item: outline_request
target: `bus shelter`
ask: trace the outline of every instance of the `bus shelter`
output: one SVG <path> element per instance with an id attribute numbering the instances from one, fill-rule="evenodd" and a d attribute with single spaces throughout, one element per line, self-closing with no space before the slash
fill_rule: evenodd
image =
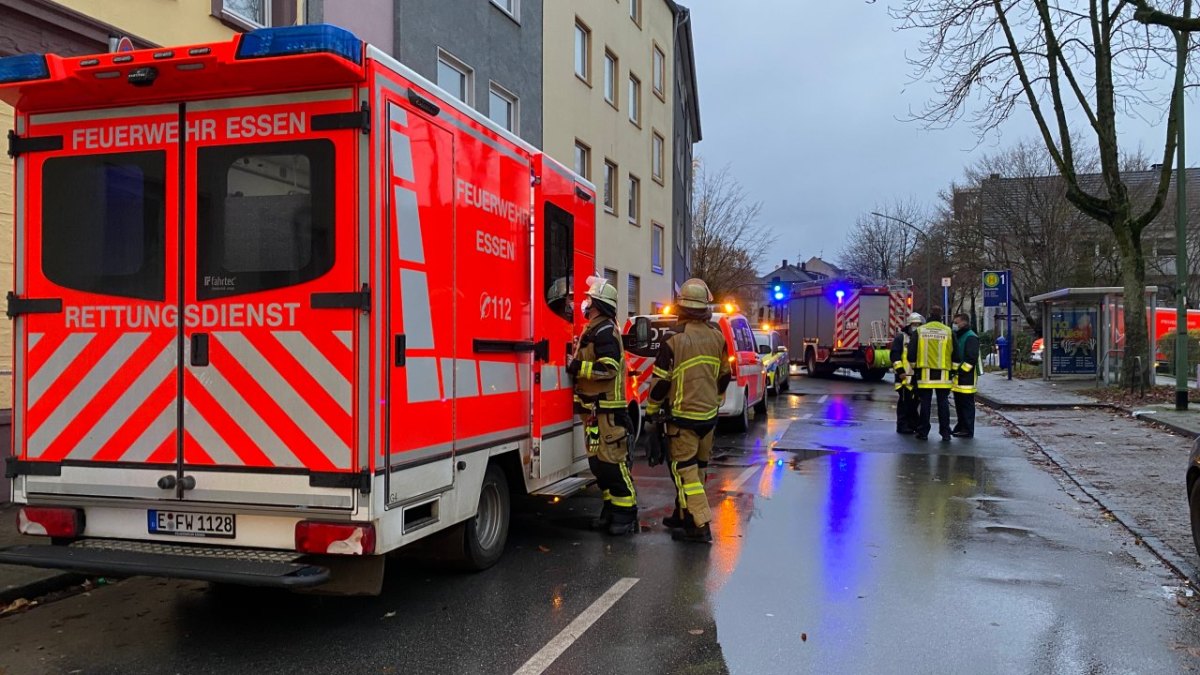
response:
<path id="1" fill-rule="evenodd" d="M 1123 359 L 1141 357 L 1145 368 L 1153 373 L 1155 353 L 1154 341 L 1150 338 L 1145 355 L 1126 355 L 1125 348 L 1124 288 L 1120 287 L 1085 287 L 1062 289 L 1032 297 L 1031 301 L 1039 304 L 1044 338 L 1043 380 L 1092 379 L 1105 383 L 1114 383 L 1118 381 Z M 1153 309 L 1157 303 L 1157 286 L 1147 286 L 1144 291 L 1147 310 L 1147 328 L 1149 336 L 1153 336 Z"/>

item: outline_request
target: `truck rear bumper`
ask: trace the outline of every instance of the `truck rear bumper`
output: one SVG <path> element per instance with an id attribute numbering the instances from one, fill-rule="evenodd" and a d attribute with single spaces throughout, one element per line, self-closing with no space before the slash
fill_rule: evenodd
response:
<path id="1" fill-rule="evenodd" d="M 330 580 L 330 572 L 326 568 L 299 562 L 303 556 L 297 552 L 180 545 L 118 540 L 85 539 L 67 546 L 47 545 L 26 545 L 0 549 L 0 563 L 66 570 L 90 575 L 133 576 L 153 576 L 280 588 L 300 588 L 318 585 Z"/>

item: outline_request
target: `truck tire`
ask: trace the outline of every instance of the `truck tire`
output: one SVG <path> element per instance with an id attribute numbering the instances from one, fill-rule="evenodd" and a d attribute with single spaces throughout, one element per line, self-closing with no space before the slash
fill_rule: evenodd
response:
<path id="1" fill-rule="evenodd" d="M 805 365 L 808 376 L 815 377 L 817 373 L 815 351 L 810 349 L 811 350 L 806 351 L 805 360 Z"/>
<path id="2" fill-rule="evenodd" d="M 780 391 L 785 392 L 790 390 L 790 372 L 785 365 L 785 369 L 782 375 L 782 383 L 777 383 L 777 387 Z"/>
<path id="3" fill-rule="evenodd" d="M 457 526 L 461 531 L 461 554 L 458 562 L 462 568 L 471 571 L 482 571 L 494 565 L 500 558 L 505 548 L 510 520 L 510 495 L 507 477 L 501 468 L 493 463 L 488 466 L 482 483 L 476 516 Z"/>
<path id="4" fill-rule="evenodd" d="M 884 369 L 865 369 L 859 372 L 863 380 L 869 382 L 879 382 L 884 378 L 888 371 Z"/>
<path id="5" fill-rule="evenodd" d="M 763 397 L 755 404 L 754 409 L 756 420 L 757 422 L 759 418 L 765 420 L 768 414 L 768 403 L 766 394 L 764 393 Z"/>
<path id="6" fill-rule="evenodd" d="M 739 415 L 731 418 L 730 426 L 734 431 L 741 432 L 746 432 L 749 428 L 749 410 L 748 391 L 744 389 L 743 396 L 743 404 Z"/>

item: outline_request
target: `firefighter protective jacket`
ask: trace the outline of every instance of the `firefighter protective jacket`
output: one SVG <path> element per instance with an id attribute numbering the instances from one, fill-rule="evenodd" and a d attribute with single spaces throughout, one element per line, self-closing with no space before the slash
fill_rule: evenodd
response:
<path id="1" fill-rule="evenodd" d="M 678 330 L 662 343 L 655 363 L 647 412 L 652 415 L 657 413 L 665 404 L 671 420 L 680 426 L 692 428 L 711 426 L 715 422 L 725 389 L 732 377 L 725 338 L 719 330 L 705 321 L 681 319 Z"/>
<path id="2" fill-rule="evenodd" d="M 978 389 L 978 379 L 980 368 L 980 354 L 978 337 L 972 330 L 968 329 L 958 336 L 955 342 L 955 369 L 958 377 L 952 390 L 959 393 L 974 394 Z"/>
<path id="3" fill-rule="evenodd" d="M 895 389 L 899 390 L 903 387 L 912 388 L 914 383 L 913 371 L 907 354 L 909 345 L 912 341 L 912 329 L 910 325 L 898 332 L 893 340 L 890 352 L 890 357 L 896 377 Z"/>
<path id="4" fill-rule="evenodd" d="M 594 405 L 602 410 L 624 411 L 625 407 L 625 356 L 619 332 L 615 323 L 611 318 L 599 316 L 589 322 L 581 335 L 577 352 L 568 369 L 575 377 L 575 400 L 586 412 L 591 412 Z"/>
<path id="5" fill-rule="evenodd" d="M 909 359 L 917 371 L 917 388 L 922 389 L 950 389 L 952 385 L 951 377 L 954 366 L 954 345 L 952 329 L 943 323 L 936 321 L 930 321 L 917 329 L 915 339 L 910 340 L 908 351 Z"/>

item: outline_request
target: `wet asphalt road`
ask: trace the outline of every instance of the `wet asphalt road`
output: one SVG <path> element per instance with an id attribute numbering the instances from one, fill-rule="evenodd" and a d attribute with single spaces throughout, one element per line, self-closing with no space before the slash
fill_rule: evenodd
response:
<path id="1" fill-rule="evenodd" d="M 600 503 L 594 491 L 555 505 L 531 501 L 515 518 L 507 554 L 494 569 L 473 576 L 450 573 L 410 560 L 394 560 L 381 598 L 327 598 L 209 587 L 200 583 L 135 578 L 0 620 L 0 673 L 513 673 L 552 642 L 562 652 L 543 669 L 548 673 L 1172 673 L 1200 670 L 1200 624 L 1181 583 L 1093 504 L 1075 499 L 1036 453 L 984 415 L 974 441 L 921 442 L 894 434 L 891 386 L 852 379 L 812 380 L 799 377 L 747 435 L 720 434 L 708 487 L 717 541 L 711 546 L 676 544 L 658 522 L 669 510 L 674 489 L 663 471 L 639 464 L 635 473 L 645 528 L 639 535 L 614 540 L 586 529 Z M 555 639 L 575 619 L 570 636 Z"/>

